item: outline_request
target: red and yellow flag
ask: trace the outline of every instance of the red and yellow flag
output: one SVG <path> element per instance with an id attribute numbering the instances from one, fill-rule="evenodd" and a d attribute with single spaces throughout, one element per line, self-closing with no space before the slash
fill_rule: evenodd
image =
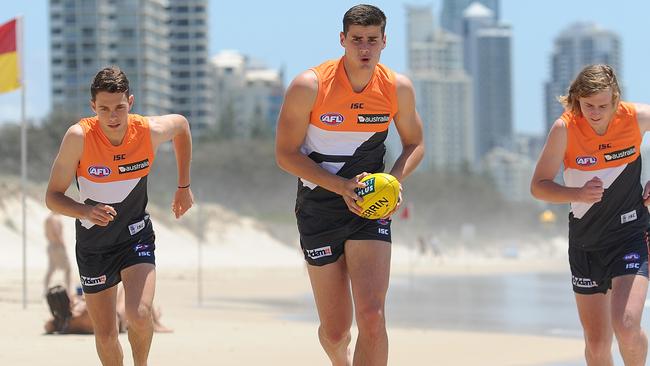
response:
<path id="1" fill-rule="evenodd" d="M 16 89 L 20 87 L 20 77 L 19 58 L 17 46 L 17 20 L 15 19 L 1 25 L 0 26 L 0 93 L 8 92 Z"/>

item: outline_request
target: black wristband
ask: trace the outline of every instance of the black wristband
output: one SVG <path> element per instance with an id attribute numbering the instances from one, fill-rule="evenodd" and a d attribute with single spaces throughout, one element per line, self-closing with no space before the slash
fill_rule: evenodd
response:
<path id="1" fill-rule="evenodd" d="M 189 188 L 190 186 L 190 184 L 185 185 L 187 186 L 178 186 L 178 189 L 182 189 Z"/>

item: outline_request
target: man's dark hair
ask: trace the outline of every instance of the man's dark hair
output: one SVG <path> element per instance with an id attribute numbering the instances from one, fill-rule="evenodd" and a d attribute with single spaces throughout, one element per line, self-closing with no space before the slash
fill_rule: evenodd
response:
<path id="1" fill-rule="evenodd" d="M 344 14 L 343 21 L 343 32 L 346 36 L 351 25 L 370 26 L 380 26 L 382 35 L 384 34 L 387 19 L 383 11 L 376 6 L 365 4 L 359 4 L 351 8 Z"/>
<path id="2" fill-rule="evenodd" d="M 99 71 L 96 75 L 91 85 L 91 96 L 93 101 L 95 102 L 96 96 L 99 92 L 120 93 L 125 93 L 128 98 L 129 94 L 129 82 L 125 73 L 117 67 L 113 66 L 111 67 L 107 67 Z"/>

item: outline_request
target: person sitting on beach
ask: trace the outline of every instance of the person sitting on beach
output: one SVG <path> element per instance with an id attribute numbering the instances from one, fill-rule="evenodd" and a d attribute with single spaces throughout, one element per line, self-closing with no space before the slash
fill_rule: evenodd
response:
<path id="1" fill-rule="evenodd" d="M 52 314 L 52 318 L 46 321 L 44 327 L 46 334 L 93 334 L 93 325 L 88 313 L 85 301 L 80 291 L 70 300 L 66 289 L 61 286 L 54 286 L 47 291 L 46 297 L 50 310 Z"/>
<path id="2" fill-rule="evenodd" d="M 87 308 L 81 287 L 77 289 L 77 293 L 71 300 L 62 286 L 55 286 L 48 290 L 46 297 L 53 317 L 47 320 L 44 326 L 46 334 L 94 334 L 94 329 Z M 120 285 L 117 294 L 117 320 L 118 328 L 121 333 L 126 332 L 128 328 L 128 324 L 126 314 L 124 291 Z M 174 330 L 160 323 L 161 311 L 160 306 L 153 306 L 153 320 L 154 332 L 161 333 L 170 333 Z"/>

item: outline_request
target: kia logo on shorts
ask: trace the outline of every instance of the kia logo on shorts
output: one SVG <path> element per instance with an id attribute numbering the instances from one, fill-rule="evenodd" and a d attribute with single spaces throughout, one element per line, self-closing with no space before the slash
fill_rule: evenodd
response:
<path id="1" fill-rule="evenodd" d="M 344 116 L 339 113 L 325 113 L 320 116 L 320 120 L 327 125 L 335 126 L 341 124 L 344 120 Z"/>
<path id="2" fill-rule="evenodd" d="M 640 255 L 637 253 L 631 253 L 626 255 L 622 258 L 626 261 L 636 260 L 640 259 Z"/>
<path id="3" fill-rule="evenodd" d="M 111 173 L 111 169 L 105 166 L 90 166 L 88 169 L 88 173 L 92 176 L 100 178 L 106 177 L 110 175 Z"/>
<path id="4" fill-rule="evenodd" d="M 595 165 L 597 162 L 597 158 L 592 156 L 580 156 L 576 158 L 576 162 L 578 165 L 586 167 Z"/>

